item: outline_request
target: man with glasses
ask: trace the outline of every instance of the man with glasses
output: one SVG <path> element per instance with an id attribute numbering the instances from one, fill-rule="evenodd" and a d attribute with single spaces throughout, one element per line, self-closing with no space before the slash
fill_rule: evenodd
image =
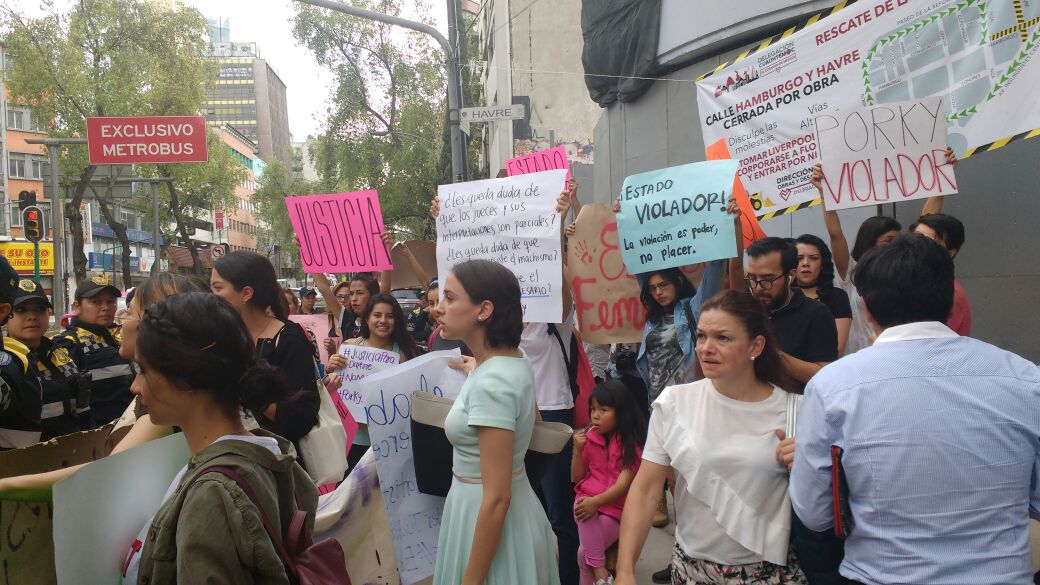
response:
<path id="1" fill-rule="evenodd" d="M 760 300 L 770 313 L 774 334 L 782 351 L 782 356 L 789 375 L 803 385 L 826 364 L 837 359 L 837 332 L 833 316 L 824 304 L 807 298 L 798 288 L 792 288 L 797 262 L 797 248 L 783 238 L 765 237 L 748 246 L 748 267 L 745 272 L 745 282 L 750 293 Z"/>

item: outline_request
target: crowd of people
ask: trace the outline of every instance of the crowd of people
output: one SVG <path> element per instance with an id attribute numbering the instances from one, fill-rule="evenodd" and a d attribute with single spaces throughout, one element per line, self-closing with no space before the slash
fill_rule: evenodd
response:
<path id="1" fill-rule="evenodd" d="M 454 449 L 451 483 L 436 545 L 435 584 L 630 585 L 651 526 L 668 523 L 668 499 L 674 503 L 675 536 L 670 565 L 653 574 L 655 583 L 720 585 L 1032 584 L 1029 520 L 1040 515 L 1040 369 L 1018 356 L 971 338 L 971 307 L 952 265 L 965 240 L 964 224 L 944 213 L 938 197 L 906 231 L 891 217 L 864 220 L 850 250 L 836 212 L 823 211 L 829 242 L 815 235 L 761 238 L 743 249 L 739 209 L 732 204 L 739 256 L 706 264 L 696 285 L 680 267 L 636 275 L 647 320 L 639 344 L 582 345 L 570 291 L 565 287 L 557 323 L 525 323 L 518 280 L 509 269 L 488 260 L 470 260 L 452 267 L 443 282 L 432 280 L 406 245 L 402 253 L 423 286 L 415 309 L 406 313 L 390 291 L 391 273 L 355 274 L 335 284 L 318 273 L 311 288 L 281 289 L 268 258 L 241 250 L 215 261 L 209 280 L 159 273 L 125 295 L 127 310 L 115 324 L 120 289 L 93 278 L 78 284 L 69 329 L 47 336 L 51 302 L 38 283 L 21 277 L 0 257 L 0 320 L 7 324 L 0 359 L 0 450 L 27 447 L 52 438 L 114 424 L 113 453 L 177 432 L 183 433 L 193 459 L 172 482 L 160 508 L 127 548 L 123 583 L 289 583 L 291 573 L 280 541 L 301 509 L 312 525 L 320 487 L 302 444 L 316 426 L 324 393 L 335 395 L 348 360 L 339 343 L 393 351 L 402 364 L 428 351 L 459 348 L 463 357 L 452 365 L 468 376 L 443 426 Z M 537 420 L 575 425 L 575 408 L 587 408 L 589 422 L 557 456 L 536 486 L 529 483 L 524 462 Z M 79 467 L 0 480 L 0 499 L 48 500 L 54 485 Z M 329 317 L 325 364 L 310 334 L 288 316 L 321 312 Z M 371 446 L 363 423 L 343 463 L 348 474 Z M 556 202 L 562 216 L 578 201 L 573 180 Z M 820 189 L 822 168 L 815 166 L 812 181 Z"/>

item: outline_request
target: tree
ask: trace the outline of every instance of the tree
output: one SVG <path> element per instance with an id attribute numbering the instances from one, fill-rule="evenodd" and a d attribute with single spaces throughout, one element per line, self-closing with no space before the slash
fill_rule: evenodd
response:
<path id="1" fill-rule="evenodd" d="M 446 91 L 443 56 L 426 35 L 392 26 L 297 4 L 293 35 L 314 53 L 319 63 L 333 71 L 337 80 L 324 127 L 311 153 L 325 191 L 378 190 L 385 223 L 389 228 L 415 238 L 431 238 L 434 230 L 427 211 L 438 184 L 451 182 L 450 166 L 441 165 L 442 153 L 450 148 L 445 138 Z M 389 0 L 357 0 L 353 5 L 400 16 L 402 3 Z M 422 0 L 413 0 L 411 14 L 430 14 L 429 5 Z"/>
<path id="2" fill-rule="evenodd" d="M 214 77 L 214 67 L 202 59 L 207 29 L 206 21 L 196 10 L 177 5 L 172 8 L 135 0 L 79 0 L 66 14 L 49 5 L 52 14 L 33 20 L 8 7 L 4 7 L 7 51 L 14 57 L 8 80 L 12 103 L 31 106 L 44 119 L 49 120 L 49 135 L 57 137 L 85 137 L 85 118 L 95 116 L 197 114 L 203 101 L 205 85 Z M 61 163 L 71 195 L 64 208 L 71 233 L 82 233 L 80 206 L 97 168 L 88 164 L 85 148 L 63 148 Z M 80 238 L 71 238 L 74 273 L 79 280 L 86 276 L 86 260 Z M 113 220 L 102 206 L 103 213 L 126 250 L 128 243 L 125 227 Z"/>
<path id="3" fill-rule="evenodd" d="M 322 193 L 322 187 L 320 183 L 308 181 L 300 177 L 293 176 L 280 161 L 276 160 L 266 166 L 263 174 L 258 180 L 258 187 L 252 194 L 250 200 L 256 207 L 256 216 L 265 226 L 265 233 L 271 244 L 278 245 L 287 258 L 299 258 L 299 252 L 285 202 L 285 197 Z"/>

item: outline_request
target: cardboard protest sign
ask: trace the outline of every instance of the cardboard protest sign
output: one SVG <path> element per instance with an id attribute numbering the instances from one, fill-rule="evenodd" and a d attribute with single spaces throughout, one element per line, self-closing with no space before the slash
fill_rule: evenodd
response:
<path id="1" fill-rule="evenodd" d="M 508 176 L 512 176 L 561 169 L 567 170 L 566 180 L 572 179 L 566 149 L 563 145 L 536 152 L 506 160 L 506 170 Z"/>
<path id="2" fill-rule="evenodd" d="M 331 325 L 327 314 L 323 313 L 321 314 L 305 314 L 289 315 L 289 320 L 302 326 L 316 346 L 321 364 L 327 363 L 329 356 L 324 344 L 325 339 L 329 337 L 328 335 Z"/>
<path id="3" fill-rule="evenodd" d="M 574 235 L 568 238 L 568 275 L 574 295 L 579 327 L 583 340 L 588 343 L 640 343 L 647 312 L 640 300 L 640 289 L 635 277 L 628 273 L 623 262 L 615 217 L 609 206 L 602 204 L 585 204 L 576 219 Z"/>
<path id="4" fill-rule="evenodd" d="M 823 203 L 828 210 L 846 209 L 957 193 L 953 167 L 946 163 L 947 124 L 942 97 L 933 97 L 914 101 L 874 106 L 818 115 L 815 122 L 824 174 L 823 186 Z"/>
<path id="5" fill-rule="evenodd" d="M 176 475 L 188 462 L 190 456 L 184 434 L 178 433 L 105 458 L 88 465 L 54 486 L 54 544 L 58 585 L 110 585 L 120 582 L 122 568 L 140 531 L 151 519 L 161 506 L 165 494 Z"/>
<path id="6" fill-rule="evenodd" d="M 294 230 L 299 240 L 301 259 L 306 273 L 328 273 L 369 272 L 393 269 L 389 253 L 381 238 L 384 227 L 378 195 L 374 190 L 358 192 L 320 195 L 285 197 L 285 201 Z"/>
<path id="7" fill-rule="evenodd" d="M 346 565 L 352 583 L 379 585 L 399 585 L 400 581 L 380 483 L 377 475 L 374 452 L 370 449 L 334 491 L 319 497 L 314 527 L 313 537 L 315 542 L 330 538 L 336 539 L 343 548 Z"/>
<path id="8" fill-rule="evenodd" d="M 565 185 L 565 171 L 555 170 L 541 173 L 439 186 L 440 214 L 437 220 L 437 267 L 441 281 L 455 264 L 472 259 L 485 259 L 500 263 L 510 269 L 520 282 L 525 322 L 560 323 L 562 316 L 562 274 L 561 219 L 555 209 L 557 200 Z"/>
<path id="9" fill-rule="evenodd" d="M 733 160 L 719 160 L 684 165 L 630 176 L 624 182 L 620 198 L 621 210 L 617 215 L 625 267 L 633 274 L 736 256 L 736 248 L 733 220 L 726 211 L 738 163 Z"/>
<path id="10" fill-rule="evenodd" d="M 391 258 L 394 269 L 391 275 L 391 289 L 410 287 L 419 287 L 425 289 L 430 282 L 422 282 L 413 271 L 411 265 L 405 257 L 402 247 L 406 245 L 415 257 L 421 268 L 426 271 L 428 278 L 432 279 L 437 277 L 436 243 L 430 241 L 410 240 L 395 245 L 391 250 Z"/>
<path id="11" fill-rule="evenodd" d="M 741 212 L 741 223 L 743 245 L 745 249 L 756 240 L 767 237 L 760 224 L 753 206 L 738 174 L 734 178 L 733 197 L 737 202 Z M 723 138 L 706 148 L 706 160 L 724 160 L 732 158 Z"/>
<path id="12" fill-rule="evenodd" d="M 2 500 L 0 504 L 0 584 L 50 585 L 57 583 L 53 534 L 54 509 L 52 502 L 28 502 Z M 0 477 L 5 478 L 47 472 L 97 460 L 108 454 L 107 441 L 112 425 L 101 428 L 65 436 L 24 448 L 0 452 Z"/>
<path id="13" fill-rule="evenodd" d="M 363 424 L 366 420 L 364 400 L 359 383 L 367 376 L 399 364 L 399 353 L 380 349 L 343 343 L 340 348 L 339 353 L 347 358 L 347 367 L 337 372 L 343 381 L 338 391 L 340 397 L 355 420 Z"/>
<path id="14" fill-rule="evenodd" d="M 365 399 L 368 426 L 387 518 L 393 540 L 399 573 L 403 584 L 411 585 L 433 575 L 436 559 L 436 551 L 444 498 L 423 494 L 417 491 L 410 432 L 411 393 L 418 390 L 449 398 L 457 397 L 465 378 L 463 374 L 448 367 L 448 362 L 461 356 L 459 350 L 431 352 L 394 368 L 371 375 L 360 383 Z"/>

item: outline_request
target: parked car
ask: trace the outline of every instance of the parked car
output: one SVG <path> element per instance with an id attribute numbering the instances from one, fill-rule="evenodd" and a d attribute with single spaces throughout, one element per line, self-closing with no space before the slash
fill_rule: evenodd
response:
<path id="1" fill-rule="evenodd" d="M 419 296 L 423 289 L 416 287 L 408 287 L 395 289 L 391 291 L 391 295 L 397 299 L 406 317 L 419 305 Z"/>

